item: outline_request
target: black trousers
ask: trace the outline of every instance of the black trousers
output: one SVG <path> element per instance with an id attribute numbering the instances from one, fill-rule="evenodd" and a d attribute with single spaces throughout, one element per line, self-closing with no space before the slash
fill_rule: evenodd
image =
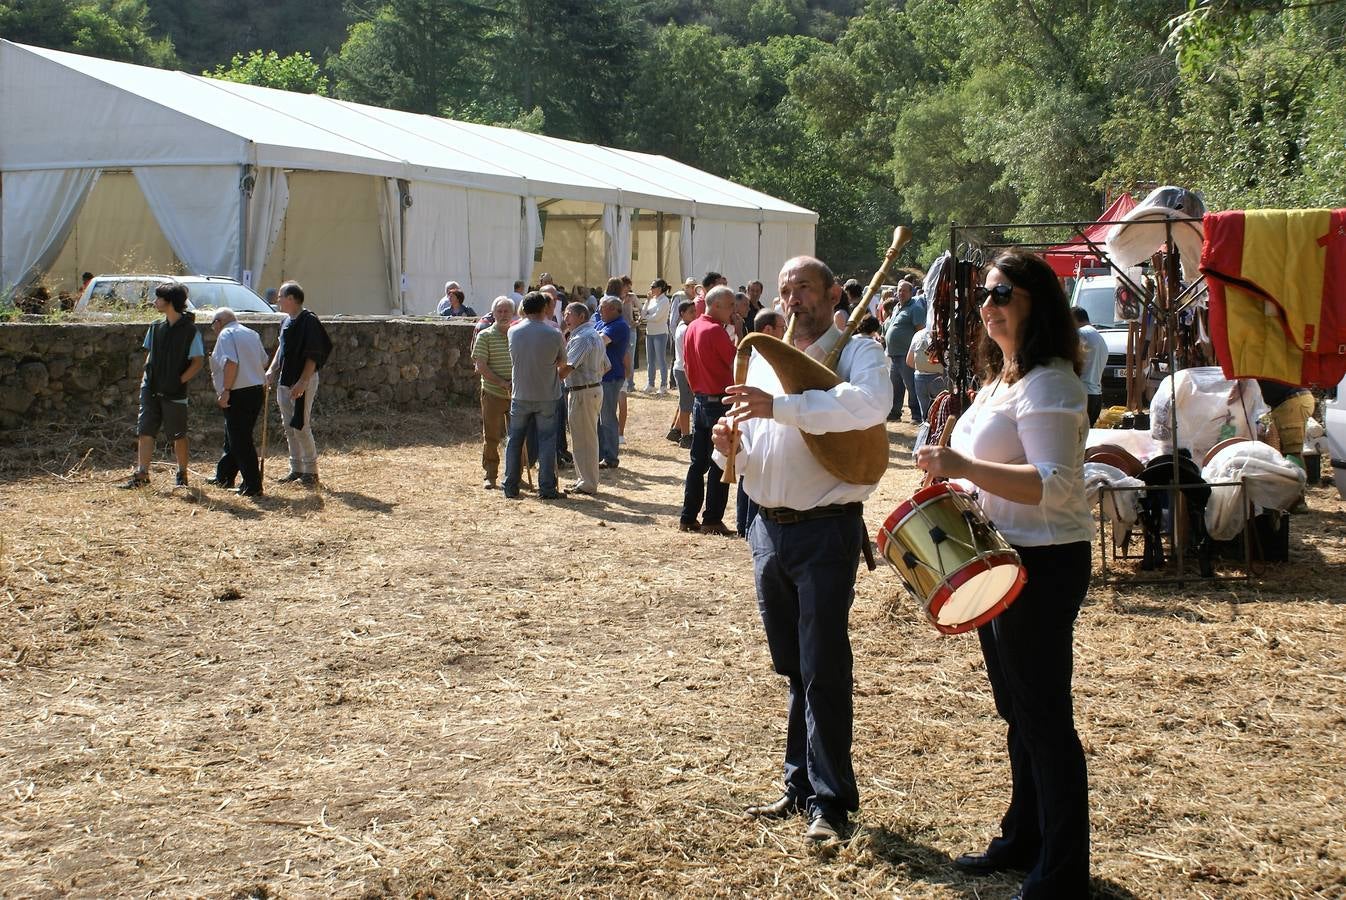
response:
<path id="1" fill-rule="evenodd" d="M 752 523 L 749 534 L 759 608 L 775 671 L 789 679 L 789 696 L 784 771 L 784 786 L 812 811 L 839 818 L 858 809 L 858 790 L 851 757 L 853 721 L 853 658 L 847 629 L 864 529 L 860 513 L 782 525 L 759 515 Z"/>
<path id="2" fill-rule="evenodd" d="M 1089 394 L 1087 397 L 1087 413 L 1091 427 L 1096 423 L 1101 413 L 1102 407 L 1102 398 L 1101 394 Z"/>
<path id="3" fill-rule="evenodd" d="M 712 458 L 713 447 L 711 429 L 727 411 L 727 406 L 722 402 L 697 396 L 694 401 L 692 415 L 693 438 L 684 490 L 684 502 L 679 520 L 684 524 L 695 524 L 704 504 L 704 515 L 701 520 L 702 524 L 722 522 L 728 499 L 728 485 L 722 484 L 722 471 Z"/>
<path id="4" fill-rule="evenodd" d="M 1024 590 L 1010 608 L 978 631 L 998 714 L 1008 723 L 1007 741 L 1012 780 L 1011 801 L 1001 823 L 1001 835 L 991 842 L 986 853 L 995 859 L 1030 869 L 1022 887 L 1024 898 L 1068 898 L 1089 896 L 1089 845 L 1088 790 L 1085 757 L 1074 726 L 1071 687 L 1073 663 L 1073 625 L 1089 585 L 1090 543 L 1077 543 L 1040 547 L 1016 547 L 1029 576 Z"/>
<path id="5" fill-rule="evenodd" d="M 258 455 L 253 436 L 256 423 L 264 401 L 264 388 L 260 385 L 231 390 L 229 399 L 230 405 L 222 411 L 225 419 L 225 433 L 222 454 L 217 464 L 215 478 L 222 483 L 231 483 L 241 474 L 243 488 L 258 490 L 262 488 Z"/>

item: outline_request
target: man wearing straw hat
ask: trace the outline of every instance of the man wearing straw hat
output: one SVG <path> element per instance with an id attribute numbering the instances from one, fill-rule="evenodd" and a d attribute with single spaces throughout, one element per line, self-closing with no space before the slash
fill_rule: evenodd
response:
<path id="1" fill-rule="evenodd" d="M 734 463 L 748 497 L 761 508 L 749 531 L 758 604 L 775 670 L 789 680 L 789 698 L 782 795 L 777 800 L 748 808 L 750 816 L 781 817 L 802 813 L 809 819 L 805 837 L 814 842 L 834 841 L 848 834 L 850 813 L 858 809 L 858 790 L 851 759 L 852 723 L 852 657 L 847 624 L 860 554 L 868 546 L 862 504 L 876 486 L 843 482 L 823 468 L 804 442 L 801 433 L 850 432 L 882 424 L 893 400 L 883 348 L 869 338 L 855 337 L 843 347 L 836 369 L 842 383 L 831 389 L 786 395 L 779 375 L 762 354 L 753 354 L 745 384 L 730 385 L 724 397 L 734 407 L 712 430 L 717 462 L 726 465 L 734 426 L 742 436 Z M 842 339 L 831 318 L 842 291 L 828 266 L 813 257 L 788 260 L 780 274 L 780 293 L 794 322 L 792 344 L 806 355 L 821 360 Z"/>
<path id="2" fill-rule="evenodd" d="M 216 338 L 210 361 L 212 379 L 225 421 L 225 439 L 214 477 L 207 482 L 223 488 L 232 488 L 236 476 L 241 476 L 240 496 L 259 496 L 263 493 L 259 461 L 253 435 L 258 416 L 263 407 L 265 374 L 268 358 L 259 334 L 238 322 L 234 311 L 226 306 L 216 310 L 211 326 Z"/>

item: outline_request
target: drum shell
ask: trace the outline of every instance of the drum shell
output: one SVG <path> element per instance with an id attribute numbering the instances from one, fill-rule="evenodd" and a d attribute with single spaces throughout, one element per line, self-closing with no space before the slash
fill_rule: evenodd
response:
<path id="1" fill-rule="evenodd" d="M 878 535 L 878 550 L 899 574 L 907 587 L 923 605 L 928 619 L 940 631 L 947 634 L 963 633 L 989 621 L 1009 606 L 1022 588 L 1025 578 L 1017 553 L 981 512 L 973 499 L 957 484 L 943 483 L 925 488 L 901 505 L 888 517 Z M 965 583 L 993 568 L 1013 566 L 1019 574 L 1004 596 L 968 621 L 941 623 L 941 609 Z M 948 537 L 940 541 L 931 533 L 935 528 Z"/>

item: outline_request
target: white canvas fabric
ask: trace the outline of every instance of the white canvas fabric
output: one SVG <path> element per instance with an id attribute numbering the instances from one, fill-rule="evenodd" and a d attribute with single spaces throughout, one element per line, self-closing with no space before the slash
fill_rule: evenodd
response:
<path id="1" fill-rule="evenodd" d="M 419 181 L 411 184 L 411 205 L 406 212 L 405 241 L 408 288 L 403 300 L 405 311 L 411 315 L 432 315 L 444 291 L 444 284 L 450 280 L 458 281 L 469 298 L 469 306 L 483 301 L 474 291 L 471 278 L 468 227 L 468 191 L 459 187 Z M 486 310 L 474 305 L 483 315 Z"/>
<path id="2" fill-rule="evenodd" d="M 783 223 L 763 223 L 761 226 L 758 253 L 758 277 L 764 284 L 764 303 L 769 302 L 771 297 L 776 293 L 779 274 L 786 260 L 790 258 L 788 254 L 788 227 Z"/>
<path id="3" fill-rule="evenodd" d="M 380 233 L 384 255 L 384 266 L 388 295 L 391 301 L 389 312 L 396 314 L 404 312 L 401 287 L 403 244 L 402 207 L 402 194 L 398 178 L 384 179 L 383 189 L 379 196 Z"/>
<path id="4" fill-rule="evenodd" d="M 471 290 L 468 303 L 484 314 L 482 306 L 488 307 L 495 297 L 509 294 L 517 277 L 521 223 L 517 197 L 493 192 L 468 191 L 468 216 Z"/>
<path id="5" fill-rule="evenodd" d="M 537 199 L 531 196 L 525 198 L 522 207 L 522 212 L 519 278 L 527 283 L 531 282 L 536 251 L 543 246 L 543 235 Z"/>
<path id="6" fill-rule="evenodd" d="M 3 268 L 0 272 L 0 290 L 5 293 L 24 286 L 49 268 L 59 254 L 85 200 L 99 175 L 98 169 L 67 169 L 63 170 L 13 172 L 3 175 L 3 206 L 0 210 L 0 231 L 3 235 Z"/>
<path id="7" fill-rule="evenodd" d="M 288 182 L 283 169 L 271 167 L 256 171 L 248 209 L 248 241 L 247 254 L 244 261 L 244 269 L 252 273 L 253 288 L 261 289 L 261 277 L 268 259 L 280 233 L 289 203 L 289 193 Z"/>
<path id="8" fill-rule="evenodd" d="M 163 167 L 134 167 L 133 173 L 149 205 L 174 252 L 192 274 L 236 276 L 241 270 L 238 248 L 241 170 L 236 166 L 167 166 Z"/>
<path id="9" fill-rule="evenodd" d="M 788 252 L 811 252 L 816 213 L 660 156 L 602 147 L 501 128 L 454 121 L 42 49 L 0 40 L 0 167 L 6 177 L 24 171 L 214 168 L 221 186 L 232 168 L 232 190 L 212 185 L 214 196 L 233 195 L 210 216 L 216 223 L 235 217 L 208 245 L 201 229 L 178 213 L 201 199 L 198 178 L 154 173 L 145 178 L 152 205 L 186 267 L 196 270 L 250 271 L 259 290 L 283 270 L 300 279 L 327 278 L 327 271 L 350 271 L 350 262 L 333 248 L 380 218 L 365 186 L 340 202 L 359 211 L 355 221 L 338 225 L 337 241 L 324 245 L 311 233 L 324 221 L 303 218 L 315 209 L 324 216 L 324 204 L 309 196 L 302 204 L 284 202 L 284 180 L 293 194 L 294 176 L 320 172 L 439 185 L 512 198 L 508 228 L 488 213 L 497 237 L 510 236 L 508 248 L 490 247 L 474 233 L 473 245 L 492 257 L 469 263 L 485 280 L 473 295 L 484 295 L 533 272 L 523 246 L 530 238 L 520 202 L 571 202 L 615 208 L 611 228 L 585 227 L 559 229 L 567 243 L 583 235 L 582 253 L 571 253 L 571 279 L 598 284 L 609 274 L 634 268 L 630 232 L 634 210 L 680 216 L 678 253 L 666 252 L 663 276 L 673 282 L 689 271 L 705 270 L 694 245 L 692 218 L 756 227 L 758 223 L 786 223 Z M 701 242 L 737 284 L 759 275 L 760 251 L 735 230 L 728 248 L 718 246 L 726 236 L 721 228 L 717 239 Z M 362 291 L 367 313 L 391 307 L 386 288 L 367 291 L 369 284 L 387 282 L 388 261 L 380 259 L 345 289 Z M 44 244 L 39 222 L 10 217 L 3 247 Z M 240 175 L 251 166 L 259 184 L 274 187 L 275 202 L 265 201 L 267 186 L 255 187 L 246 209 L 246 230 L 238 227 Z M 49 127 L 54 108 L 81 123 L 82 141 Z M 21 265 L 7 255 L 2 268 L 8 274 Z M 612 266 L 606 266 L 605 234 L 611 237 Z M 326 249 L 309 259 L 300 250 L 321 245 Z M 354 248 L 358 259 L 369 257 L 364 243 Z M 382 247 L 377 226 L 369 248 Z M 234 250 L 215 245 L 232 239 Z M 157 236 L 138 243 L 160 245 Z"/>
<path id="10" fill-rule="evenodd" d="M 694 218 L 690 215 L 683 215 L 680 222 L 679 259 L 682 265 L 680 278 L 697 277 L 695 270 L 694 238 Z"/>

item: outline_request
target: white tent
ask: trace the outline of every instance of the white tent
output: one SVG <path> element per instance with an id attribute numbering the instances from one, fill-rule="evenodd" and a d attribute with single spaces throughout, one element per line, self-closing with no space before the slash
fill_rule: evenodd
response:
<path id="1" fill-rule="evenodd" d="M 74 286 L 81 271 L 161 270 L 173 262 L 194 273 L 235 275 L 259 288 L 295 277 L 323 312 L 431 312 L 447 279 L 458 280 L 479 305 L 546 270 L 561 284 L 601 285 L 608 274 L 630 272 L 638 283 L 659 274 L 671 281 L 717 269 L 737 285 L 758 277 L 770 284 L 788 256 L 812 252 L 817 214 L 662 157 L 46 50 L 0 39 L 0 288 L 11 290 L 44 275 L 58 287 Z"/>

